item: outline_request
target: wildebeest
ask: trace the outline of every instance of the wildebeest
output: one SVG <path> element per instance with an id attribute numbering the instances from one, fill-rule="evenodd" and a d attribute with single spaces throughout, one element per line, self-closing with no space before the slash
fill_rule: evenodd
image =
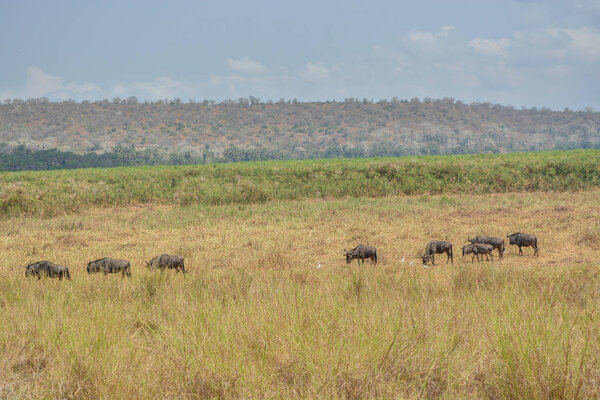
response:
<path id="1" fill-rule="evenodd" d="M 533 235 L 518 232 L 507 236 L 511 245 L 517 245 L 519 249 L 519 254 L 524 255 L 521 247 L 526 247 L 531 246 L 534 250 L 534 256 L 539 256 L 539 252 L 537 240 L 537 237 Z"/>
<path id="2" fill-rule="evenodd" d="M 447 264 L 450 260 L 453 264 L 453 256 L 452 243 L 447 241 L 443 241 L 432 240 L 428 244 L 422 257 L 423 262 L 424 266 L 431 257 L 432 265 L 435 265 L 435 254 L 447 253 Z"/>
<path id="3" fill-rule="evenodd" d="M 493 263 L 493 256 L 492 252 L 494 249 L 493 245 L 482 243 L 473 243 L 463 247 L 462 250 L 462 255 L 464 256 L 467 254 L 473 254 L 472 259 L 472 264 L 476 256 L 479 263 L 480 261 L 479 255 L 485 255 L 486 257 L 490 256 Z"/>
<path id="4" fill-rule="evenodd" d="M 477 237 L 467 239 L 471 244 L 479 243 L 484 244 L 488 244 L 493 246 L 493 248 L 497 249 L 499 253 L 499 258 L 502 259 L 505 251 L 505 243 L 503 239 L 495 237 L 483 236 L 475 236 Z"/>
<path id="5" fill-rule="evenodd" d="M 89 275 L 91 273 L 102 272 L 105 274 L 122 272 L 122 277 L 126 276 L 131 277 L 131 273 L 130 262 L 126 260 L 118 259 L 113 259 L 109 257 L 105 257 L 94 261 L 90 261 L 87 266 L 87 271 Z"/>
<path id="6" fill-rule="evenodd" d="M 378 263 L 377 262 L 377 254 L 376 247 L 368 245 L 363 245 L 361 244 L 356 247 L 350 251 L 344 250 L 346 257 L 346 263 L 350 264 L 353 259 L 357 259 L 363 262 L 364 265 L 364 259 L 371 259 L 374 264 Z"/>
<path id="7" fill-rule="evenodd" d="M 148 268 L 163 269 L 175 269 L 178 273 L 180 269 L 184 273 L 186 273 L 184 266 L 184 260 L 183 256 L 175 255 L 162 254 L 149 261 L 146 261 L 146 265 Z"/>
<path id="8" fill-rule="evenodd" d="M 25 268 L 25 272 L 26 276 L 32 275 L 37 276 L 40 280 L 42 275 L 53 278 L 58 277 L 60 281 L 65 277 L 70 280 L 71 280 L 70 274 L 68 268 L 64 266 L 60 265 L 47 261 L 40 261 L 35 263 L 27 265 Z"/>

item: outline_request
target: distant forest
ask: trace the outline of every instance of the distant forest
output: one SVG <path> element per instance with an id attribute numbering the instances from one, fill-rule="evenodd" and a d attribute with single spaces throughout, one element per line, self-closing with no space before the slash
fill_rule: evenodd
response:
<path id="1" fill-rule="evenodd" d="M 521 109 L 487 103 L 466 104 L 451 98 L 437 99 L 394 99 L 374 102 L 367 99 L 303 103 L 296 100 L 264 101 L 254 97 L 216 102 L 207 100 L 183 102 L 179 99 L 145 102 L 130 98 L 77 103 L 73 101 L 51 102 L 44 98 L 6 101 L 0 105 L 0 170 L 57 169 L 130 165 L 186 164 L 284 159 L 336 158 L 438 154 L 499 153 L 507 152 L 586 148 L 600 148 L 600 113 L 590 109 L 554 111 L 542 108 Z"/>

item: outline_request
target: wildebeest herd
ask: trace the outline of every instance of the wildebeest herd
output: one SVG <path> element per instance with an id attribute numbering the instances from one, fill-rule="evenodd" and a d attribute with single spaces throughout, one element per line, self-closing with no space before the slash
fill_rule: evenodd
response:
<path id="1" fill-rule="evenodd" d="M 462 248 L 462 256 L 472 254 L 472 264 L 476 256 L 478 262 L 482 261 L 484 256 L 493 262 L 493 250 L 498 250 L 499 259 L 503 259 L 503 255 L 506 250 L 504 239 L 495 237 L 485 236 L 477 236 L 468 240 L 471 244 L 467 245 Z M 442 241 L 432 240 L 427 245 L 424 253 L 420 256 L 424 265 L 431 261 L 432 265 L 435 265 L 435 254 L 444 254 L 448 255 L 446 263 L 454 261 L 452 243 L 448 241 Z M 347 264 L 356 259 L 364 263 L 364 259 L 371 259 L 372 263 L 377 263 L 377 249 L 373 246 L 360 245 L 349 251 L 344 249 Z M 519 255 L 524 255 L 522 248 L 531 246 L 534 250 L 534 256 L 539 256 L 537 237 L 533 235 L 518 232 L 507 236 L 510 245 L 516 245 L 519 249 Z"/>
<path id="2" fill-rule="evenodd" d="M 506 249 L 504 240 L 496 237 L 482 236 L 467 239 L 471 244 L 462 247 L 462 256 L 472 254 L 471 262 L 474 263 L 475 256 L 479 262 L 485 257 L 493 262 L 493 250 L 498 250 L 498 256 L 501 260 Z M 131 263 L 126 260 L 105 257 L 94 261 L 90 261 L 87 265 L 87 274 L 103 272 L 103 275 L 121 273 L 122 277 L 131 277 Z M 71 280 L 70 273 L 68 267 L 47 261 L 39 261 L 25 266 L 25 276 L 33 275 L 41 279 L 42 276 L 64 278 Z M 183 256 L 162 254 L 146 262 L 146 268 L 162 270 L 174 269 L 178 272 L 186 273 Z M 420 256 L 424 265 L 430 261 L 435 266 L 435 255 L 446 253 L 447 257 L 446 263 L 454 261 L 452 242 L 432 240 L 427 245 L 424 253 Z M 361 244 L 349 251 L 344 249 L 347 265 L 355 259 L 363 263 L 367 259 L 376 264 L 378 260 L 377 249 L 373 246 Z M 519 255 L 524 255 L 521 247 L 533 247 L 535 256 L 539 256 L 537 237 L 533 235 L 518 232 L 507 236 L 510 245 L 516 245 L 519 249 Z"/>
<path id="3" fill-rule="evenodd" d="M 114 259 L 109 257 L 105 257 L 94 261 L 90 261 L 87 265 L 87 273 L 89 274 L 102 272 L 104 275 L 116 273 L 121 273 L 123 277 L 131 277 L 131 265 L 129 261 L 120 259 Z M 61 280 L 64 278 L 71 280 L 69 269 L 65 266 L 60 265 L 47 261 L 40 261 L 35 263 L 27 265 L 25 268 L 26 277 L 30 275 L 35 276 L 40 280 L 42 276 L 51 277 L 57 277 Z M 170 269 L 174 269 L 178 272 L 186 273 L 184 265 L 184 257 L 177 255 L 162 254 L 146 262 L 146 267 L 150 269 L 157 269 L 161 270 Z"/>

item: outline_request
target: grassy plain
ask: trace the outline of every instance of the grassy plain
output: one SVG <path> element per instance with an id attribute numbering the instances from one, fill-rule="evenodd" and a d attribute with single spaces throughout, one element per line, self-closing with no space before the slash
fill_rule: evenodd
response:
<path id="1" fill-rule="evenodd" d="M 582 191 L 392 196 L 377 198 L 321 198 L 269 201 L 252 204 L 136 204 L 113 208 L 104 206 L 46 217 L 14 215 L 0 220 L 0 398 L 146 399 L 151 398 L 336 398 L 343 399 L 394 398 L 587 399 L 600 397 L 600 189 Z M 467 236 L 483 233 L 501 237 L 518 230 L 538 235 L 541 257 L 534 258 L 529 248 L 521 258 L 510 245 L 503 261 L 477 264 L 459 255 Z M 86 261 L 107 255 L 132 260 L 132 279 L 85 274 Z M 70 266 L 73 281 L 27 279 L 21 266 L 44 258 Z M 454 242 L 455 264 L 444 265 L 445 257 L 438 258 L 438 267 L 423 268 L 417 257 L 429 239 L 445 239 Z M 189 275 L 145 271 L 143 261 L 163 252 L 183 254 Z M 378 246 L 380 265 L 345 265 L 342 249 L 360 243 Z"/>
<path id="2" fill-rule="evenodd" d="M 361 159 L 242 163 L 189 166 L 164 166 L 125 168 L 67 170 L 32 172 L 0 172 L 0 218 L 7 216 L 50 216 L 67 213 L 78 213 L 93 207 L 107 207 L 152 204 L 188 206 L 193 204 L 206 205 L 252 204 L 283 200 L 298 200 L 319 198 L 374 197 L 425 194 L 480 193 L 583 190 L 600 186 L 600 149 L 527 153 Z"/>

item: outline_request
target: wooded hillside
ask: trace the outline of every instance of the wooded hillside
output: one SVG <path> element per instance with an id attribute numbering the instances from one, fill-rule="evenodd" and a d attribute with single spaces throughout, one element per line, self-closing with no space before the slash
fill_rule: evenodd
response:
<path id="1" fill-rule="evenodd" d="M 185 103 L 178 100 L 142 103 L 133 97 L 125 100 L 86 102 L 50 102 L 46 99 L 12 100 L 0 105 L 0 142 L 13 147 L 21 144 L 32 149 L 57 149 L 82 153 L 111 151 L 118 145 L 139 150 L 156 149 L 169 154 L 174 152 L 221 157 L 227 149 L 256 149 L 271 152 L 269 158 L 349 157 L 418 154 L 452 154 L 527 151 L 600 147 L 600 113 L 591 111 L 553 111 L 546 109 L 522 109 L 485 103 L 465 104 L 450 98 L 441 100 L 397 99 L 376 102 L 354 99 L 344 101 L 302 103 L 295 101 L 263 102 L 253 97 L 218 103 L 210 101 Z M 242 156 L 228 158 L 242 160 Z"/>

